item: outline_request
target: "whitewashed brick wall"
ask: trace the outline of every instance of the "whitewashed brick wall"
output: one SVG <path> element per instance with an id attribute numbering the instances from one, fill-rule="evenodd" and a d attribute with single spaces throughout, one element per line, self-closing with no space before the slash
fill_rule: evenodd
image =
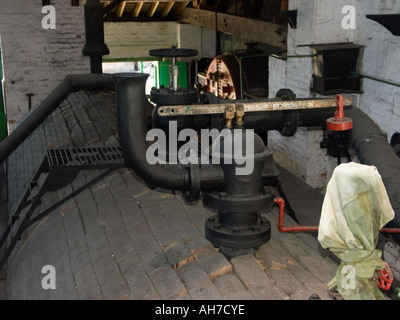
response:
<path id="1" fill-rule="evenodd" d="M 389 14 L 400 11 L 400 2 L 392 0 L 369 1 L 365 0 L 339 0 L 335 1 L 323 0 L 319 1 L 291 0 L 289 3 L 290 9 L 298 10 L 297 29 L 288 29 L 288 55 L 300 55 L 312 53 L 310 47 L 297 47 L 301 45 L 315 43 L 351 42 L 365 46 L 360 65 L 360 72 L 391 81 L 400 83 L 400 78 L 397 66 L 400 64 L 400 38 L 393 35 L 381 25 L 365 17 L 366 14 Z M 269 144 L 278 163 L 286 167 L 298 176 L 317 189 L 324 191 L 333 171 L 337 164 L 336 159 L 326 156 L 326 149 L 320 149 L 319 144 L 323 136 L 323 132 L 315 128 L 308 129 L 303 128 L 298 131 L 294 137 L 286 138 L 275 132 L 269 133 Z M 400 88 L 365 79 L 363 83 L 364 93 L 360 95 L 360 108 L 370 116 L 390 138 L 393 133 L 399 130 L 400 116 Z M 293 58 L 286 61 L 270 58 L 269 68 L 270 74 L 270 96 L 274 97 L 277 90 L 283 87 L 291 88 L 298 97 L 308 97 L 313 96 L 310 90 L 313 72 L 310 58 Z M 354 5 L 356 12 L 356 30 L 344 30 L 340 24 L 344 16 L 341 12 L 343 5 Z"/>
<path id="2" fill-rule="evenodd" d="M 193 25 L 170 21 L 168 22 L 105 22 L 104 26 L 105 32 L 105 41 L 110 50 L 110 54 L 103 57 L 108 59 L 131 58 L 138 58 L 149 57 L 149 49 L 169 48 L 174 45 L 180 48 L 198 49 L 199 55 L 190 59 L 205 57 L 211 58 L 215 55 L 215 31 L 205 28 Z"/>
<path id="3" fill-rule="evenodd" d="M 178 24 L 175 22 L 108 22 L 104 23 L 105 41 L 110 51 L 109 55 L 104 56 L 104 58 L 112 58 L 116 59 L 121 58 L 135 58 L 148 57 L 150 49 L 167 48 L 178 44 Z"/>
<path id="4" fill-rule="evenodd" d="M 374 21 L 365 18 L 365 14 L 392 14 L 400 12 L 400 1 L 392 0 L 369 1 L 365 0 L 358 0 L 355 4 L 357 16 L 356 29 L 354 32 L 353 42 L 364 45 L 363 59 L 360 72 L 371 76 L 400 84 L 400 75 L 399 71 L 400 59 L 400 37 L 392 35 L 385 27 Z M 363 79 L 363 84 L 364 94 L 361 95 L 360 104 L 360 108 L 370 116 L 380 127 L 383 132 L 387 134 L 389 140 L 395 131 L 400 131 L 400 88 L 367 79 Z"/>
<path id="5" fill-rule="evenodd" d="M 85 40 L 84 15 L 84 1 L 80 0 L 80 7 L 71 6 L 71 1 L 61 0 L 51 0 L 50 4 L 54 6 L 56 11 L 56 29 L 42 29 L 42 19 L 47 15 L 41 13 L 42 5 L 42 0 L 0 0 L 0 32 L 3 58 L 5 99 L 9 130 L 11 131 L 28 110 L 28 100 L 27 93 L 33 93 L 32 106 L 40 103 L 58 84 L 68 74 L 90 72 L 90 64 L 89 57 L 81 55 Z"/>

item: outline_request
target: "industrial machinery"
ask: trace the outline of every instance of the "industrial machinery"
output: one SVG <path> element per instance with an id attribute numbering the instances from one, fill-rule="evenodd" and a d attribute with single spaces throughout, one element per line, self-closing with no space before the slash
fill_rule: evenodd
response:
<path id="1" fill-rule="evenodd" d="M 251 46 L 245 50 L 237 50 L 221 55 L 216 56 L 211 62 L 208 67 L 204 82 L 204 92 L 213 92 L 217 98 L 225 99 L 260 98 L 268 98 L 268 55 Z"/>
<path id="2" fill-rule="evenodd" d="M 211 149 L 216 151 L 220 158 L 221 176 L 218 180 L 214 177 L 214 189 L 208 190 L 206 181 L 200 181 L 189 186 L 191 200 L 198 199 L 202 190 L 202 201 L 205 206 L 218 212 L 205 222 L 205 237 L 222 252 L 228 256 L 253 250 L 270 239 L 271 227 L 269 221 L 261 216 L 261 212 L 269 211 L 274 202 L 274 196 L 268 189 L 266 181 L 276 178 L 279 174 L 272 156 L 271 152 L 256 132 L 249 141 L 246 137 L 250 133 L 244 129 L 249 124 L 254 124 L 255 118 L 260 121 L 271 116 L 273 120 L 264 122 L 269 124 L 273 122 L 277 129 L 284 133 L 286 127 L 294 127 L 293 134 L 301 121 L 307 122 L 306 118 L 300 117 L 299 111 L 307 111 L 326 108 L 331 111 L 339 102 L 335 99 L 315 99 L 289 100 L 285 101 L 282 97 L 296 97 L 289 89 L 280 90 L 278 97 L 264 101 L 244 100 L 229 101 L 222 99 L 217 99 L 217 104 L 205 104 L 161 106 L 156 110 L 161 118 L 178 120 L 178 127 L 190 126 L 198 130 L 202 127 L 207 127 L 215 125 L 214 129 L 231 130 L 234 144 L 236 138 L 242 145 L 241 150 L 247 150 L 245 144 L 250 142 L 254 146 L 252 154 L 245 154 L 245 159 L 253 162 L 254 167 L 250 174 L 244 175 L 238 175 L 235 170 L 242 165 L 234 157 L 233 148 L 227 151 L 225 144 L 218 140 L 217 144 L 213 143 Z M 201 180 L 201 175 L 195 166 L 189 167 L 190 181 L 196 181 L 196 177 Z M 292 126 L 288 122 L 289 114 L 295 114 L 299 122 Z M 341 107 L 351 105 L 351 98 L 344 99 L 340 96 Z M 216 116 L 224 121 L 211 121 Z M 195 117 L 201 120 L 197 122 L 190 121 Z M 310 117 L 308 121 L 314 122 Z"/>
<path id="3" fill-rule="evenodd" d="M 273 160 L 272 153 L 260 137 L 267 130 L 272 129 L 271 125 L 285 136 L 294 135 L 300 123 L 299 109 L 334 107 L 338 104 L 335 99 L 315 100 L 296 100 L 296 96 L 288 89 L 283 89 L 278 92 L 276 98 L 267 100 L 237 100 L 241 93 L 240 77 L 244 77 L 245 70 L 253 75 L 258 74 L 253 81 L 247 80 L 245 86 L 246 92 L 253 92 L 262 97 L 268 95 L 268 65 L 266 55 L 249 51 L 220 56 L 213 60 L 209 66 L 206 79 L 207 83 L 202 94 L 191 88 L 186 90 L 178 87 L 177 76 L 176 57 L 193 56 L 198 53 L 189 49 L 158 49 L 149 51 L 151 55 L 173 58 L 170 68 L 170 85 L 159 89 L 153 88 L 149 99 L 155 105 L 152 120 L 154 128 L 160 128 L 168 135 L 171 121 L 176 121 L 178 131 L 189 128 L 197 131 L 199 137 L 205 128 L 220 130 L 222 136 L 219 140 L 206 142 L 206 148 L 210 148 L 210 154 L 216 153 L 220 164 L 194 165 L 190 163 L 185 166 L 183 177 L 177 183 L 188 201 L 195 201 L 202 195 L 203 205 L 218 213 L 205 222 L 205 237 L 225 254 L 231 256 L 254 249 L 270 239 L 271 229 L 270 222 L 259 214 L 269 210 L 274 203 L 274 196 L 265 186 L 265 180 L 275 181 L 279 173 Z M 230 144 L 241 143 L 242 150 L 246 150 L 246 143 L 251 143 L 254 151 L 250 154 L 244 154 L 245 158 L 254 164 L 253 170 L 248 175 L 236 175 L 236 170 L 244 165 L 235 160 L 234 148 L 228 148 L 224 142 L 229 137 L 233 138 Z M 138 84 L 143 81 L 134 76 L 122 75 L 116 76 L 117 86 L 117 97 L 126 97 L 127 93 L 142 85 Z M 131 151 L 138 146 L 139 142 L 134 145 L 124 147 L 124 137 L 139 137 L 138 133 L 120 133 L 123 149 Z M 158 179 L 149 179 L 149 175 L 143 175 L 144 179 L 154 185 L 166 184 Z M 263 116 L 269 117 L 268 126 L 257 124 Z M 170 163 L 160 174 L 169 176 L 165 178 L 171 181 L 172 176 L 167 174 L 168 168 L 172 168 Z M 255 132 L 248 140 L 250 134 L 246 128 L 253 128 Z M 129 115 L 124 113 L 120 119 L 130 119 Z M 139 153 L 131 157 L 136 159 L 135 163 L 142 162 L 138 160 Z M 347 98 L 346 105 L 351 105 L 351 101 Z M 266 71 L 255 73 L 255 69 Z M 273 116 L 270 111 L 278 111 Z M 242 61 L 250 62 L 243 66 Z M 141 126 L 132 124 L 132 128 Z M 126 128 L 122 123 L 119 128 Z M 138 166 L 132 162 L 132 167 Z"/>
<path id="4" fill-rule="evenodd" d="M 276 130 L 285 136 L 294 135 L 298 127 L 328 126 L 332 129 L 349 131 L 348 141 L 362 163 L 373 165 L 377 167 L 387 188 L 394 210 L 398 213 L 398 175 L 393 175 L 393 168 L 400 166 L 399 159 L 387 142 L 386 138 L 375 124 L 360 109 L 352 107 L 352 98 L 322 99 L 299 99 L 288 89 L 279 90 L 275 98 L 271 99 L 230 100 L 217 98 L 211 91 L 200 94 L 194 89 L 185 90 L 176 85 L 176 71 L 172 62 L 170 86 L 159 91 L 152 90 L 151 98 L 155 104 L 152 121 L 154 127 L 168 135 L 171 122 L 176 122 L 178 132 L 182 129 L 191 129 L 199 140 L 206 129 L 217 132 L 219 138 L 206 141 L 201 140 L 201 149 L 207 148 L 221 160 L 217 164 L 212 161 L 204 162 L 198 153 L 195 157 L 196 161 L 157 163 L 150 164 L 146 156 L 149 145 L 146 139 L 149 130 L 147 114 L 148 102 L 145 93 L 145 86 L 148 75 L 137 73 L 74 75 L 67 76 L 44 101 L 37 106 L 21 124 L 5 139 L 0 143 L 0 162 L 6 159 L 54 110 L 72 92 L 82 89 L 116 90 L 118 131 L 124 161 L 141 178 L 151 186 L 183 192 L 187 201 L 197 201 L 200 197 L 205 206 L 217 212 L 205 222 L 205 236 L 213 245 L 231 256 L 254 250 L 270 239 L 271 225 L 260 213 L 268 209 L 276 202 L 267 185 L 275 180 L 279 174 L 270 150 L 259 136 L 270 130 Z M 184 52 L 180 49 L 172 48 L 164 52 L 156 51 L 152 53 L 175 58 L 183 55 L 193 55 L 194 51 Z M 237 174 L 237 170 L 246 165 L 246 161 L 254 165 L 247 174 Z M 398 216 L 387 226 L 398 227 Z M 364 143 L 373 132 L 375 138 L 369 144 Z M 237 158 L 235 146 L 240 146 L 241 158 Z M 20 231 L 31 222 L 25 220 Z M 69 166 L 69 161 L 66 157 L 64 165 Z M 348 117 L 343 117 L 343 110 Z M 171 142 L 170 135 L 166 141 Z"/>
<path id="5" fill-rule="evenodd" d="M 154 103 L 158 105 L 190 104 L 197 101 L 197 91 L 194 87 L 182 88 L 178 85 L 178 80 L 179 70 L 175 60 L 180 57 L 190 57 L 195 56 L 198 54 L 197 50 L 191 49 L 177 48 L 173 46 L 168 49 L 154 49 L 149 51 L 149 54 L 156 57 L 171 58 L 172 62 L 169 66 L 169 72 L 170 82 L 167 87 L 161 86 L 158 88 L 152 88 L 150 95 L 150 100 Z"/>

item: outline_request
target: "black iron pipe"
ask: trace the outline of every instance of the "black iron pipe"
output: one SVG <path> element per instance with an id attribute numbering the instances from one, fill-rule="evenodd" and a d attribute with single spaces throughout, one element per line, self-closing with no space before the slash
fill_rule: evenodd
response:
<path id="1" fill-rule="evenodd" d="M 100 74 L 102 73 L 102 56 L 109 54 L 109 50 L 107 46 L 104 41 L 104 33 L 103 12 L 102 5 L 99 0 L 87 0 L 84 6 L 85 26 L 86 42 L 82 50 L 82 54 L 90 57 L 91 73 Z"/>
<path id="2" fill-rule="evenodd" d="M 352 118 L 353 122 L 353 128 L 350 132 L 349 137 L 349 141 L 352 148 L 356 153 L 360 163 L 375 166 L 381 176 L 389 197 L 393 209 L 395 213 L 395 217 L 392 221 L 388 223 L 387 227 L 393 227 L 398 228 L 400 225 L 400 159 L 393 150 L 388 141 L 386 136 L 374 121 L 359 108 L 351 107 L 346 113 L 346 117 Z M 400 241 L 400 236 L 392 233 L 392 237 L 398 242 Z"/>
<path id="3" fill-rule="evenodd" d="M 148 148 L 146 141 L 147 128 L 146 115 L 146 106 L 145 83 L 149 74 L 131 73 L 114 74 L 115 85 L 117 97 L 117 107 L 119 136 L 122 149 L 128 164 L 134 171 L 139 176 L 148 183 L 153 186 L 167 189 L 180 190 L 188 190 L 190 187 L 190 178 L 188 170 L 181 164 L 158 164 L 150 165 L 146 158 L 146 152 Z"/>
<path id="4" fill-rule="evenodd" d="M 166 132 L 168 131 L 170 121 L 176 121 L 178 131 L 187 128 L 191 128 L 195 130 L 200 130 L 204 128 L 215 128 L 220 130 L 225 126 L 224 115 L 218 115 L 174 116 L 160 116 L 156 114 L 153 118 L 153 123 L 154 127 L 159 128 Z M 257 112 L 249 113 L 245 114 L 244 121 L 245 127 L 253 129 L 258 134 L 273 130 L 281 131 L 291 118 L 293 111 L 289 110 L 287 111 L 279 111 Z M 322 126 L 327 118 L 334 116 L 336 107 L 331 107 L 327 108 L 321 108 L 309 110 L 307 109 L 298 110 L 298 127 L 307 127 Z M 350 107 L 345 107 L 344 110 L 345 111 Z"/>
<path id="5" fill-rule="evenodd" d="M 98 90 L 109 89 L 114 89 L 114 82 L 112 76 L 108 74 L 77 74 L 75 75 L 67 75 L 63 81 L 51 92 L 49 96 L 33 109 L 25 119 L 0 143 L 0 163 L 6 159 L 45 119 L 66 99 L 71 92 L 84 89 L 94 89 Z"/>

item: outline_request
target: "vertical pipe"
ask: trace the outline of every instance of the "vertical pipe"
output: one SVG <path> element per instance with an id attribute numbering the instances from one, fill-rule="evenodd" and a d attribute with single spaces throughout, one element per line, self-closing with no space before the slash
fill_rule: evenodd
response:
<path id="1" fill-rule="evenodd" d="M 110 53 L 107 46 L 104 42 L 104 33 L 103 14 L 102 7 L 99 0 L 87 0 L 87 1 L 84 7 L 85 21 L 86 45 L 85 43 L 82 54 L 90 57 L 90 61 L 91 73 L 98 74 L 102 73 L 102 56 Z"/>

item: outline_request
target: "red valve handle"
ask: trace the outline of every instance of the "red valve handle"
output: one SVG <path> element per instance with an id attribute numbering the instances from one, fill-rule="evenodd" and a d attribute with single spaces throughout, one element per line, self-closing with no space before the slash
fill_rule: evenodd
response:
<path id="1" fill-rule="evenodd" d="M 385 263 L 385 268 L 377 271 L 378 275 L 377 284 L 378 288 L 385 290 L 389 290 L 393 281 L 393 275 L 387 262 L 383 262 Z"/>
<path id="2" fill-rule="evenodd" d="M 352 123 L 353 125 L 352 119 L 348 118 L 344 116 L 344 100 L 343 95 L 337 93 L 336 97 L 337 101 L 337 105 L 334 117 L 326 119 L 326 126 L 328 130 L 335 131 L 344 131 L 352 129 Z"/>
<path id="3" fill-rule="evenodd" d="M 343 120 L 344 118 L 344 110 L 343 112 L 344 104 L 344 100 L 343 95 L 339 94 L 336 95 L 337 103 L 337 107 L 335 113 L 335 119 L 338 120 Z"/>

